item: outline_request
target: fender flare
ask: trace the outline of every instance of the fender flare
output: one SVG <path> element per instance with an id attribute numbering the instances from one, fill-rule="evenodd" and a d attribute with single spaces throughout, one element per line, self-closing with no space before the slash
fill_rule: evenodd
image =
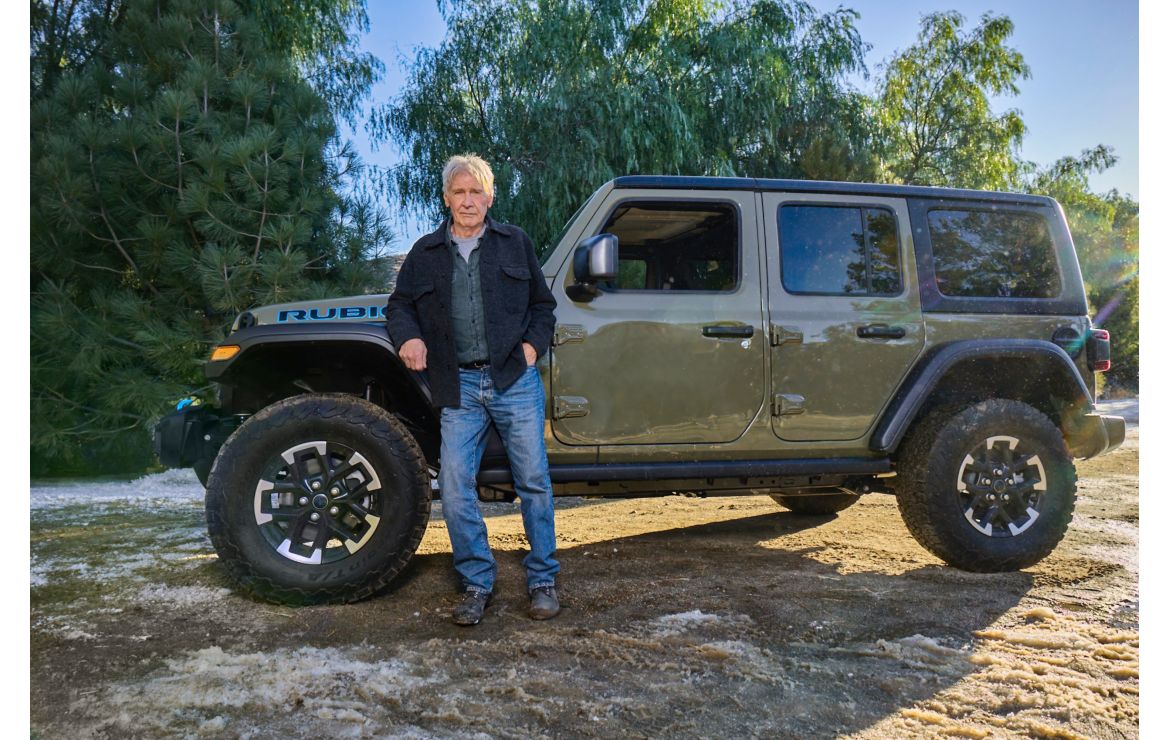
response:
<path id="1" fill-rule="evenodd" d="M 1069 355 L 1055 344 L 1042 340 L 1014 339 L 995 339 L 991 340 L 962 340 L 943 345 L 921 362 L 904 380 L 871 436 L 869 446 L 872 451 L 891 455 L 897 448 L 925 403 L 949 371 L 965 362 L 977 359 L 1015 360 L 1038 360 L 1054 371 L 1065 384 L 1065 395 L 1071 395 L 1070 404 L 1079 411 L 1070 419 L 1088 421 L 1085 415 L 1093 409 L 1093 396 Z M 1076 434 L 1078 429 L 1063 429 L 1066 438 Z"/>
<path id="2" fill-rule="evenodd" d="M 352 322 L 318 322 L 311 324 L 291 324 L 259 325 L 239 330 L 220 342 L 220 346 L 237 345 L 241 349 L 229 359 L 207 362 L 204 367 L 205 377 L 210 381 L 231 385 L 236 377 L 247 371 L 249 360 L 265 349 L 276 347 L 304 346 L 307 351 L 315 346 L 358 346 L 378 355 L 379 364 L 393 381 L 392 388 L 395 393 L 408 395 L 404 400 L 412 405 L 428 410 L 433 417 L 437 428 L 437 412 L 433 406 L 429 386 L 425 375 L 409 370 L 401 361 L 384 325 Z"/>

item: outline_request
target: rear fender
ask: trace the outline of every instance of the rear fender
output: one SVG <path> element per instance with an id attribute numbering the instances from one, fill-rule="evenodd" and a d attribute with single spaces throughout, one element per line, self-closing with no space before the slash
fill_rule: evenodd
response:
<path id="1" fill-rule="evenodd" d="M 954 401 L 963 402 L 992 397 L 1008 398 L 1024 401 L 1047 413 L 1061 429 L 1073 454 L 1083 447 L 1083 438 L 1096 421 L 1090 417 L 1094 404 L 1093 397 L 1068 354 L 1055 344 L 1043 340 L 997 339 L 993 340 L 964 340 L 943 345 L 927 356 L 905 380 L 881 419 L 870 440 L 870 449 L 883 454 L 892 454 L 920 413 L 941 402 Z"/>

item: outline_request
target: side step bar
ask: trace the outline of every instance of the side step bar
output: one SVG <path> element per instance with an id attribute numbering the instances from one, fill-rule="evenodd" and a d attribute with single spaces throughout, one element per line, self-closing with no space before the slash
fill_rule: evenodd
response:
<path id="1" fill-rule="evenodd" d="M 778 476 L 837 475 L 869 475 L 892 472 L 892 464 L 888 458 L 816 458 L 806 459 L 677 462 L 665 463 L 627 463 L 560 465 L 549 466 L 552 483 L 603 481 L 638 481 L 717 478 L 748 478 Z M 511 470 L 507 468 L 480 469 L 477 479 L 480 484 L 512 484 Z"/>

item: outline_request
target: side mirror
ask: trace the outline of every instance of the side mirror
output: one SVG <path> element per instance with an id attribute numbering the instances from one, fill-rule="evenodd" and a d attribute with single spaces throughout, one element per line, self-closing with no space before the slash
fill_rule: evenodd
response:
<path id="1" fill-rule="evenodd" d="M 616 279 L 618 272 L 618 237 L 612 234 L 602 233 L 581 241 L 576 248 L 573 257 L 573 267 L 575 283 L 567 288 L 566 292 L 573 301 L 589 302 L 600 293 L 595 283 Z"/>

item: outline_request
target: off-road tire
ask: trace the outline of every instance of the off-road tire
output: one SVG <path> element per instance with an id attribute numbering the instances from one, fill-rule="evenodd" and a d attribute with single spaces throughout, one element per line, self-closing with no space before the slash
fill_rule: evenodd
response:
<path id="1" fill-rule="evenodd" d="M 1029 567 L 1048 555 L 1062 539 L 1072 516 L 1076 495 L 1076 471 L 1060 431 L 1045 414 L 1022 401 L 991 399 L 963 408 L 941 408 L 930 413 L 913 428 L 898 452 L 895 485 L 899 510 L 912 536 L 926 549 L 954 567 L 975 572 L 1003 572 Z M 990 487 L 980 494 L 963 480 L 982 463 L 972 457 L 986 448 L 988 456 L 1001 455 L 1019 460 L 1009 466 L 1026 466 L 1028 476 L 1039 475 L 1045 486 L 1035 485 L 1021 500 L 1038 492 L 1039 498 L 1020 519 L 1006 523 L 975 515 L 977 497 L 995 493 Z M 1024 505 L 1013 501 L 1011 505 L 1016 511 Z M 1002 516 L 1011 517 L 1006 503 Z M 994 464 L 998 470 L 1010 467 Z"/>
<path id="2" fill-rule="evenodd" d="M 362 399 L 347 394 L 307 394 L 279 401 L 250 417 L 224 443 L 210 472 L 206 495 L 206 513 L 210 537 L 223 565 L 245 593 L 264 601 L 297 605 L 353 602 L 364 599 L 384 588 L 404 569 L 420 543 L 429 519 L 431 492 L 427 465 L 419 446 L 403 424 L 385 410 Z M 375 524 L 351 514 L 349 520 L 371 533 L 348 554 L 335 547 L 347 543 L 336 536 L 321 548 L 336 561 L 322 564 L 295 561 L 272 544 L 272 517 L 261 524 L 261 506 L 268 506 L 262 476 L 288 452 L 306 444 L 322 441 L 364 457 L 358 467 L 376 476 L 378 484 L 355 487 L 355 497 L 376 488 L 377 499 L 361 498 L 361 505 L 377 504 L 380 516 Z M 334 510 L 329 502 L 318 514 L 319 520 Z M 295 479 L 282 479 L 282 487 L 296 484 Z M 341 485 L 363 480 L 360 474 Z M 306 487 L 305 494 L 321 493 Z"/>
<path id="3" fill-rule="evenodd" d="M 838 513 L 855 504 L 860 496 L 848 493 L 826 493 L 820 494 L 800 495 L 770 494 L 771 498 L 778 504 L 799 515 L 822 516 Z"/>

